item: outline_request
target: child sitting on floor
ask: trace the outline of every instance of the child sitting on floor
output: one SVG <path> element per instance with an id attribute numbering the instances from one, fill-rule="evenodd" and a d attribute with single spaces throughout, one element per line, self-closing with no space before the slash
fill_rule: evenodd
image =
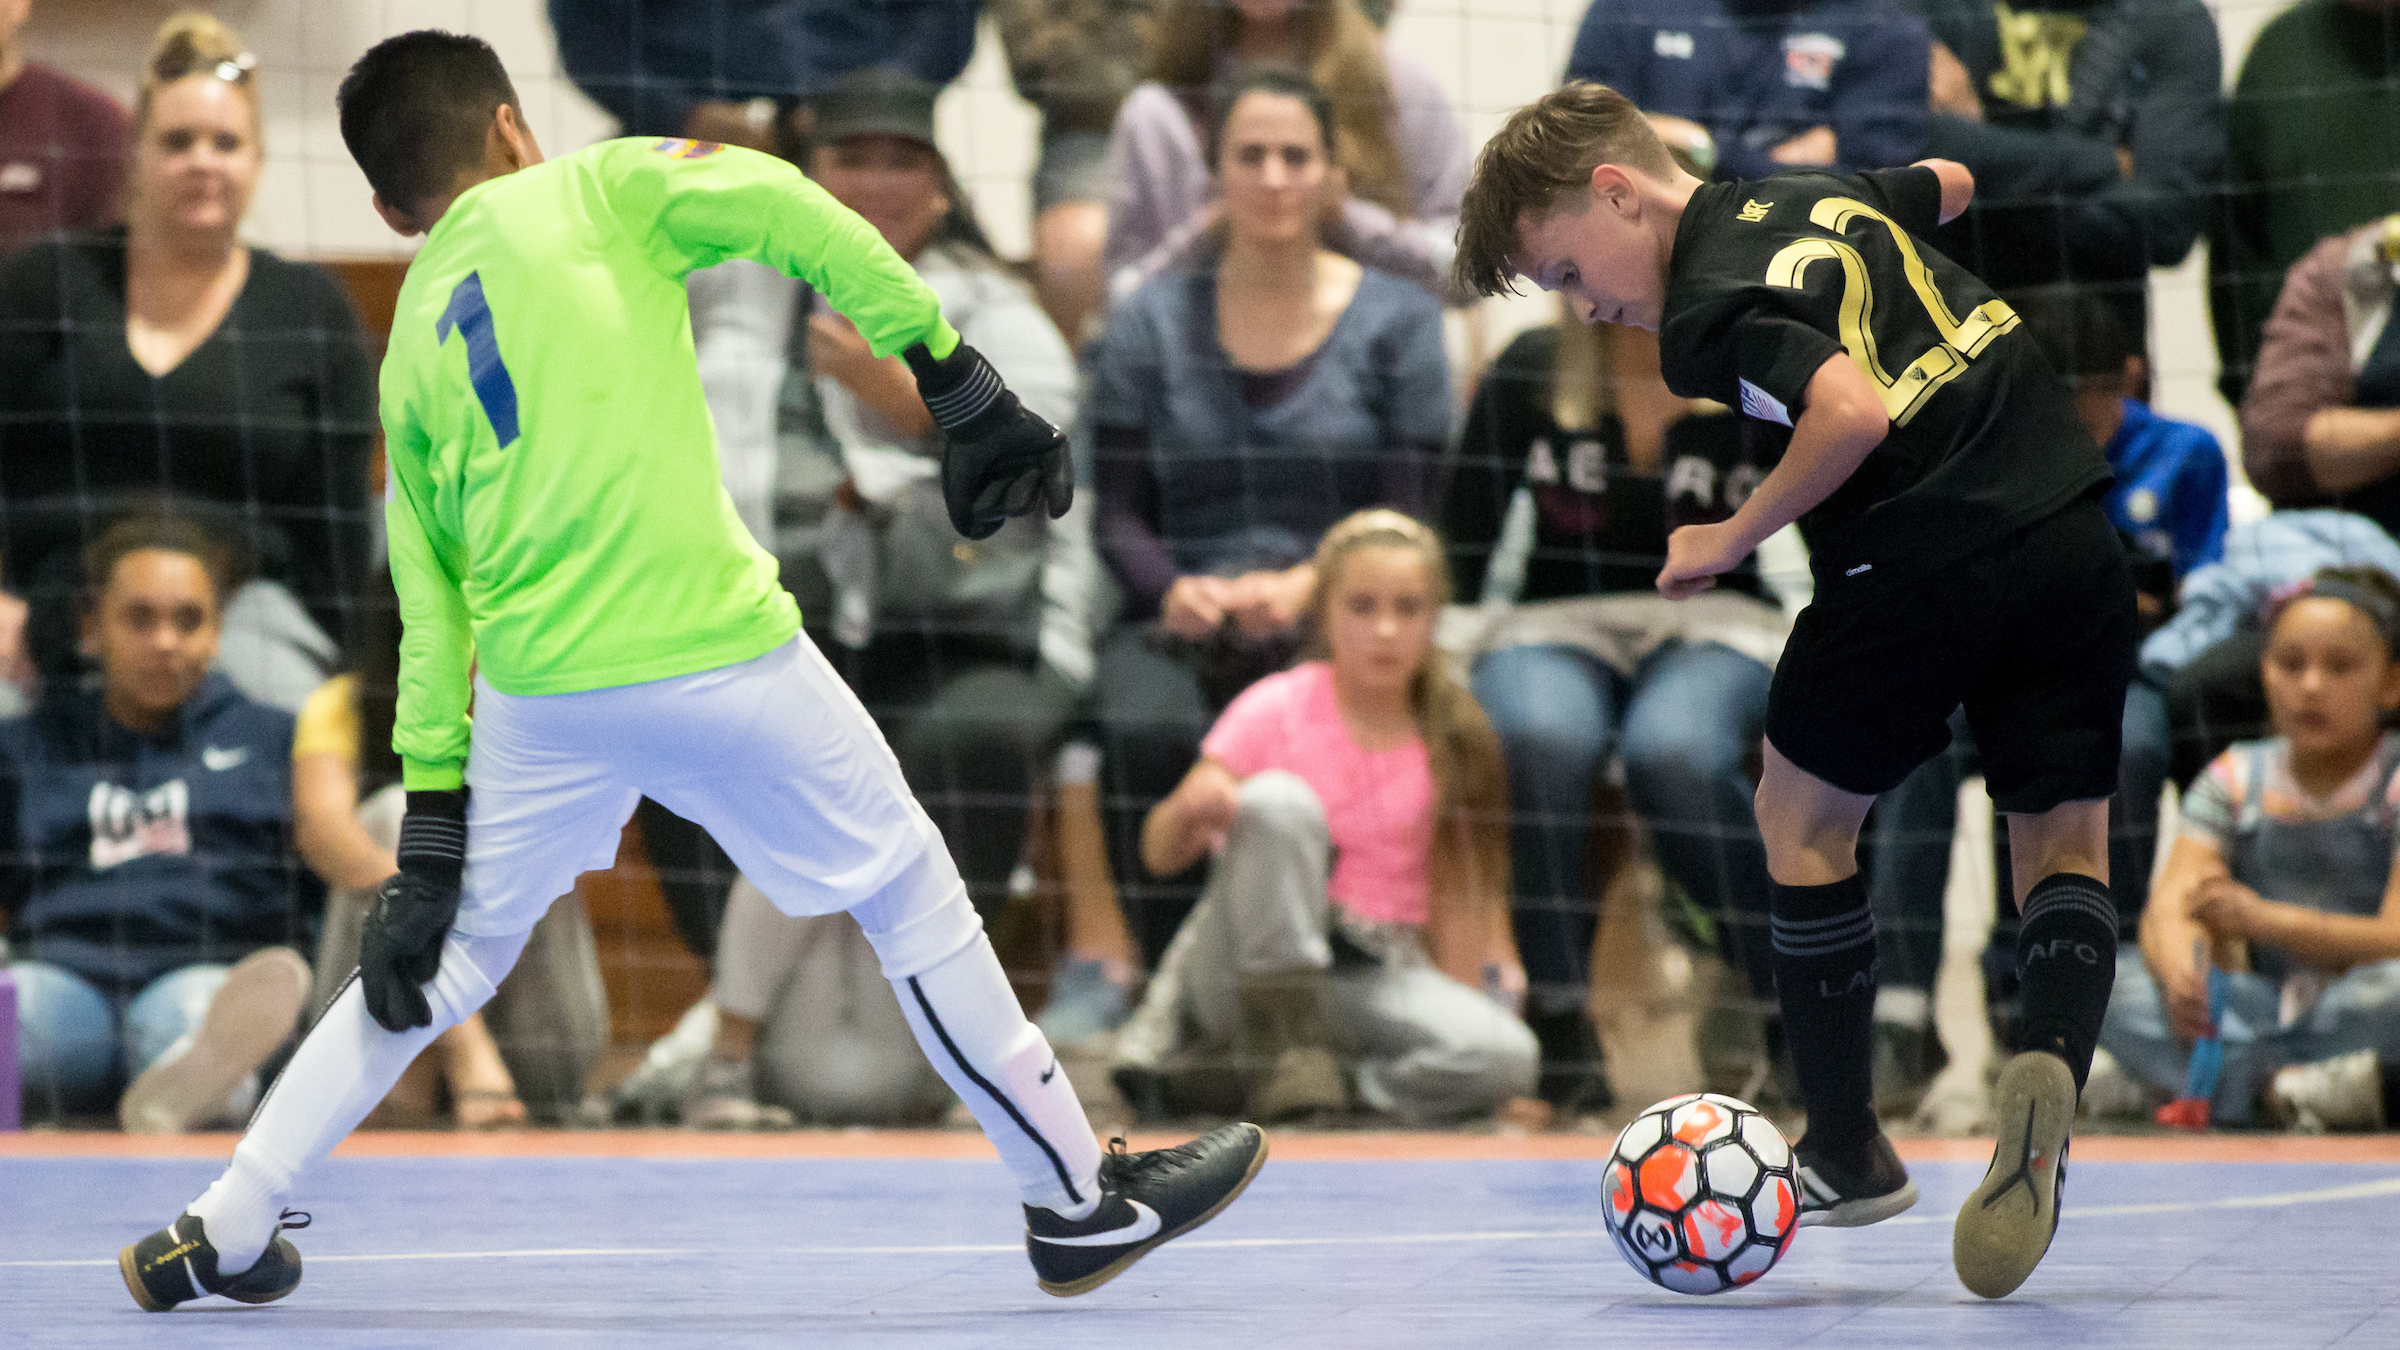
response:
<path id="1" fill-rule="evenodd" d="M 1310 607 L 1317 658 L 1258 682 L 1233 701 L 1206 736 L 1199 762 L 1145 820 L 1141 850 L 1154 875 L 1178 873 L 1212 850 L 1217 854 L 1205 893 L 1179 930 L 1116 1052 L 1116 1079 L 1138 1106 L 1157 1101 L 1176 1050 L 1231 1051 L 1252 1111 L 1269 1120 L 1344 1108 L 1352 1081 L 1363 1106 L 1420 1122 L 1485 1115 L 1533 1089 L 1539 1047 L 1524 1022 L 1478 987 L 1521 994 L 1524 979 L 1507 919 L 1506 790 L 1498 742 L 1473 696 L 1444 670 L 1432 634 L 1449 586 L 1441 542 L 1433 530 L 1398 512 L 1375 508 L 1337 522 L 1318 546 Z"/>
<path id="2" fill-rule="evenodd" d="M 2255 1109 L 2302 1129 L 2381 1129 L 2395 1117 L 2400 1055 L 2400 882 L 2394 879 L 2395 819 L 2400 816 L 2400 735 L 2384 730 L 2385 717 L 2400 705 L 2400 582 L 2376 568 L 2326 568 L 2281 601 L 2273 616 L 2261 669 L 2275 737 L 2236 743 L 2215 760 L 2183 799 L 2183 827 L 2141 922 L 2142 963 L 2127 965 L 2116 986 L 2100 1041 L 2130 1076 L 2161 1093 L 2181 1090 L 2192 1041 L 2210 1030 L 2209 968 L 2213 962 L 2230 968 L 2218 1032 L 2225 1055 L 2211 1116 L 2223 1124 L 2249 1124 Z"/>

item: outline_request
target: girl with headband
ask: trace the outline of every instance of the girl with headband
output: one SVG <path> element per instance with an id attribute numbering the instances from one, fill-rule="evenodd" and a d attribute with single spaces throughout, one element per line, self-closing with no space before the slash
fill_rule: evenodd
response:
<path id="1" fill-rule="evenodd" d="M 2233 745 L 2215 760 L 2184 797 L 2182 829 L 2141 922 L 2142 963 L 2122 966 L 2100 1040 L 2127 1075 L 2157 1095 L 2181 1085 L 2192 1041 L 2210 1033 L 2207 982 L 2211 963 L 2230 972 L 2228 995 L 2218 1024 L 2225 1061 L 2210 1115 L 2221 1124 L 2243 1125 L 2258 1117 L 2305 1130 L 2383 1129 L 2400 1111 L 2400 961 L 2400 877 L 2394 874 L 2395 821 L 2400 819 L 2400 735 L 2385 728 L 2400 699 L 2400 582 L 2375 568 L 2327 568 L 2272 601 L 2261 673 L 2275 736 Z"/>

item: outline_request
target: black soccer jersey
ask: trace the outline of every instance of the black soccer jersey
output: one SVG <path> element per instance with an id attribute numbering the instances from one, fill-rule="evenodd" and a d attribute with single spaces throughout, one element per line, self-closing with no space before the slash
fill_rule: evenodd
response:
<path id="1" fill-rule="evenodd" d="M 1892 423 L 1887 437 L 1848 480 L 1804 519 L 1820 585 L 1845 578 L 1847 591 L 1914 578 L 2054 512 L 2111 479 L 2107 461 L 2078 421 L 2069 389 L 2047 364 L 2011 309 L 1976 278 L 1923 242 L 1939 221 L 1940 182 L 1930 169 L 1900 169 L 1849 176 L 1803 173 L 1703 185 L 1690 199 L 1676 233 L 1660 335 L 1663 373 L 1674 393 L 1731 403 L 1752 418 L 1789 428 L 1802 413 L 1807 383 L 1828 358 L 1845 350 L 1878 388 Z"/>

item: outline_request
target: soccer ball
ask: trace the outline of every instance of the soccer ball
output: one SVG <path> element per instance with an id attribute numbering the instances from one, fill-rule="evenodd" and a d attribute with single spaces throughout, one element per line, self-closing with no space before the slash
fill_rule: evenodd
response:
<path id="1" fill-rule="evenodd" d="M 1799 1190 L 1790 1146 L 1772 1122 L 1744 1102 L 1716 1094 L 1686 1094 L 1653 1105 L 1633 1120 L 1617 1137 L 1604 1184 L 1607 1226 L 1622 1256 L 1644 1278 L 1678 1293 L 1708 1295 L 1749 1284 L 1767 1272 L 1788 1249 L 1797 1228 Z"/>

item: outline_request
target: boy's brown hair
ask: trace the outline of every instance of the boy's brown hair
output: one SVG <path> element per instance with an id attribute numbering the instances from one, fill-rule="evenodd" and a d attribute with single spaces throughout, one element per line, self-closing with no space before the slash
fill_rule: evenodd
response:
<path id="1" fill-rule="evenodd" d="M 1472 179 L 1463 199 L 1454 277 L 1460 289 L 1485 296 L 1514 291 L 1518 223 L 1524 216 L 1549 212 L 1568 193 L 1584 189 L 1598 165 L 1611 162 L 1664 180 L 1673 176 L 1676 163 L 1634 102 L 1605 85 L 1575 80 L 1514 112 L 1478 155 Z"/>

